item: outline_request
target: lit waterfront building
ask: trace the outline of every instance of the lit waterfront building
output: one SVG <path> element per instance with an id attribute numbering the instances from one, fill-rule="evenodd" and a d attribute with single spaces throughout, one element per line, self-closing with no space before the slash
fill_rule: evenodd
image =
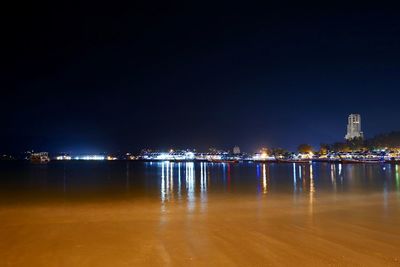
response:
<path id="1" fill-rule="evenodd" d="M 105 156 L 101 155 L 82 155 L 80 156 L 75 156 L 74 159 L 77 160 L 86 160 L 91 161 L 100 160 L 98 161 L 102 160 L 105 160 L 106 158 Z"/>
<path id="2" fill-rule="evenodd" d="M 71 160 L 72 158 L 72 157 L 66 154 L 62 154 L 64 155 L 60 155 L 56 157 L 56 160 Z"/>
<path id="3" fill-rule="evenodd" d="M 348 118 L 347 133 L 345 137 L 346 140 L 349 140 L 355 138 L 364 138 L 363 133 L 361 130 L 361 116 L 358 114 L 350 114 Z"/>
<path id="4" fill-rule="evenodd" d="M 233 154 L 235 154 L 236 155 L 241 153 L 240 148 L 237 146 L 236 145 L 233 149 Z"/>

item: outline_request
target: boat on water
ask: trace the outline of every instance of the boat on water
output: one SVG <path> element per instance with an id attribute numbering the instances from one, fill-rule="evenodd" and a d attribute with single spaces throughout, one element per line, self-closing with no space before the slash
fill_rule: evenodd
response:
<path id="1" fill-rule="evenodd" d="M 49 156 L 47 152 L 40 152 L 38 153 L 32 153 L 30 158 L 30 162 L 32 163 L 36 163 L 43 164 L 48 163 L 50 160 Z"/>

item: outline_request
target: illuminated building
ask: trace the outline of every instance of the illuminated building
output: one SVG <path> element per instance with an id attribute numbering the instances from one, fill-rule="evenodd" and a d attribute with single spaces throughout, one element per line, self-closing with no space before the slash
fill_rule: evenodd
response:
<path id="1" fill-rule="evenodd" d="M 237 146 L 236 145 L 233 149 L 233 154 L 235 154 L 236 155 L 241 153 L 240 148 Z"/>
<path id="2" fill-rule="evenodd" d="M 78 160 L 104 160 L 106 159 L 105 156 L 101 155 L 85 155 L 81 156 L 77 156 L 73 159 Z"/>
<path id="3" fill-rule="evenodd" d="M 363 133 L 361 130 L 361 116 L 358 114 L 350 114 L 348 118 L 347 133 L 345 137 L 346 140 L 350 140 L 354 138 L 363 138 Z"/>
<path id="4" fill-rule="evenodd" d="M 260 153 L 255 153 L 252 158 L 252 159 L 256 161 L 273 161 L 277 159 L 273 156 L 268 155 L 268 153 L 264 150 L 262 149 Z"/>
<path id="5" fill-rule="evenodd" d="M 48 153 L 49 152 L 41 152 L 37 153 L 32 153 L 30 159 L 31 162 L 42 163 L 46 163 L 50 161 L 50 159 Z"/>
<path id="6" fill-rule="evenodd" d="M 313 159 L 314 154 L 311 152 L 309 153 L 300 153 L 294 158 L 301 159 L 311 159 L 309 160 Z"/>
<path id="7" fill-rule="evenodd" d="M 73 158 L 71 156 L 67 155 L 60 155 L 56 157 L 56 160 L 70 160 Z"/>
<path id="8" fill-rule="evenodd" d="M 170 161 L 192 161 L 196 159 L 196 155 L 194 152 L 187 150 L 183 150 L 177 151 L 171 150 L 168 152 L 142 152 L 138 159 L 149 160 Z"/>

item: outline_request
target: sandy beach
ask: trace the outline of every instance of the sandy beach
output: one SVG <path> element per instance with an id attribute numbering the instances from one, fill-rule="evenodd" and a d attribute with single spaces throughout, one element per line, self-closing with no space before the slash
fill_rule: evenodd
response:
<path id="1" fill-rule="evenodd" d="M 295 266 L 400 266 L 399 248 L 400 244 L 400 198 L 396 192 L 383 199 L 381 194 L 350 196 L 329 195 L 324 197 L 302 196 L 296 199 L 289 195 L 256 198 L 249 196 L 210 197 L 206 200 L 172 200 L 163 203 L 149 199 L 126 201 L 104 201 L 81 203 L 60 203 L 16 204 L 0 207 L 0 266 Z"/>

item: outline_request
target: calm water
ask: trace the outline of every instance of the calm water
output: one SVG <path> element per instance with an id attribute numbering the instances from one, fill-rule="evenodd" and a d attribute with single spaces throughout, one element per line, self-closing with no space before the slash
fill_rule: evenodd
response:
<path id="1" fill-rule="evenodd" d="M 36 165 L 25 162 L 0 162 L 0 266 L 241 266 L 330 266 L 399 266 L 400 228 L 400 166 L 387 164 L 378 165 L 372 164 L 345 165 L 321 163 L 305 164 L 260 164 L 252 163 L 234 164 L 143 162 L 72 162 L 52 162 L 46 165 Z"/>
<path id="2" fill-rule="evenodd" d="M 400 192 L 400 169 L 398 165 L 384 164 L 380 165 L 372 164 L 349 165 L 321 163 L 305 164 L 262 164 L 252 163 L 230 164 L 194 163 L 147 162 L 72 162 L 52 162 L 46 165 L 37 165 L 24 162 L 0 162 L 0 180 L 1 200 L 6 202 L 27 200 L 31 201 L 47 199 L 59 199 L 72 200 L 76 197 L 80 200 L 102 198 L 138 198 L 145 197 L 159 200 L 163 202 L 175 199 L 186 201 L 195 199 L 201 201 L 209 195 L 217 194 L 221 196 L 227 194 L 239 196 L 243 194 L 257 197 L 265 195 L 288 194 L 295 196 L 307 195 L 312 191 L 315 195 L 322 194 L 381 193 L 383 197 L 392 192 Z"/>

